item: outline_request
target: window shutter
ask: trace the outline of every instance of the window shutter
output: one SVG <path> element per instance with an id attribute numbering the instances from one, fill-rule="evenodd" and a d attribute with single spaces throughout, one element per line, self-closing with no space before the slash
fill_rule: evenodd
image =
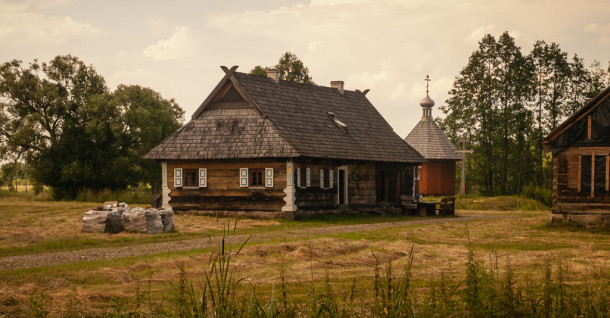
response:
<path id="1" fill-rule="evenodd" d="M 301 186 L 301 168 L 299 167 L 300 168 L 296 168 L 297 178 L 297 186 Z"/>
<path id="2" fill-rule="evenodd" d="M 320 169 L 320 188 L 324 188 L 324 169 Z"/>
<path id="3" fill-rule="evenodd" d="M 329 188 L 333 188 L 334 178 L 334 170 L 329 170 Z"/>
<path id="4" fill-rule="evenodd" d="M 248 187 L 248 168 L 240 168 L 240 187 Z"/>
<path id="5" fill-rule="evenodd" d="M 207 168 L 199 168 L 199 187 L 207 187 Z"/>
<path id="6" fill-rule="evenodd" d="M 265 171 L 265 187 L 273 187 L 273 168 L 266 168 Z"/>
<path id="7" fill-rule="evenodd" d="M 174 187 L 178 188 L 183 186 L 182 180 L 182 168 L 175 168 L 174 171 Z"/>
<path id="8" fill-rule="evenodd" d="M 311 186 L 310 169 L 311 168 L 306 168 L 306 186 L 309 187 Z"/>

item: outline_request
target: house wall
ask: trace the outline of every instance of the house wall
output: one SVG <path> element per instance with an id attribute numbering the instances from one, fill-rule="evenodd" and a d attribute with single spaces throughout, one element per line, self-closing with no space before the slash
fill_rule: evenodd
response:
<path id="1" fill-rule="evenodd" d="M 170 204 L 175 211 L 281 211 L 286 202 L 284 200 L 287 183 L 287 161 L 270 159 L 260 160 L 167 160 L 167 184 L 170 191 Z M 317 210 L 336 209 L 338 205 L 338 195 L 339 167 L 347 167 L 347 202 L 350 207 L 376 207 L 380 201 L 399 206 L 401 195 L 413 195 L 412 177 L 413 165 L 387 164 L 317 159 L 300 159 L 293 162 L 293 178 L 295 185 L 295 204 L 298 210 Z M 274 187 L 240 187 L 240 168 L 274 168 Z M 176 187 L 174 183 L 174 172 L 175 168 L 192 169 L 207 168 L 207 187 Z M 320 169 L 333 170 L 333 186 L 320 187 Z M 310 185 L 306 187 L 306 168 L 310 168 Z M 301 187 L 297 183 L 297 168 L 301 168 Z M 385 197 L 379 197 L 378 192 L 379 187 L 384 187 Z M 382 172 L 387 176 L 383 181 L 379 177 Z"/>
<path id="2" fill-rule="evenodd" d="M 182 211 L 189 210 L 212 210 L 235 211 L 280 211 L 284 203 L 283 198 L 287 195 L 283 192 L 287 185 L 286 171 L 286 160 L 261 159 L 253 160 L 239 159 L 241 160 L 168 160 L 167 164 L 168 186 L 170 190 L 170 204 L 174 210 Z M 274 180 L 273 187 L 240 187 L 240 168 L 274 168 Z M 174 168 L 192 169 L 207 168 L 207 187 L 203 188 L 177 188 L 174 184 Z"/>
<path id="3" fill-rule="evenodd" d="M 335 209 L 338 205 L 338 197 L 339 167 L 347 167 L 347 204 L 351 207 L 376 207 L 380 201 L 399 206 L 401 202 L 400 195 L 413 195 L 413 186 L 412 175 L 413 165 L 399 164 L 387 164 L 363 161 L 350 161 L 302 159 L 294 161 L 295 173 L 294 177 L 296 193 L 295 194 L 297 209 L 302 210 Z M 333 169 L 334 179 L 332 188 L 320 188 L 320 169 Z M 301 177 L 304 185 L 305 177 L 304 172 L 306 168 L 310 168 L 310 187 L 297 186 L 296 168 L 302 168 Z"/>
<path id="4" fill-rule="evenodd" d="M 553 213 L 591 213 L 610 214 L 610 193 L 608 188 L 610 180 L 608 174 L 610 171 L 608 163 L 610 159 L 610 147 L 571 147 L 553 156 Z M 583 184 L 582 166 L 587 164 L 582 162 L 583 160 L 582 156 L 594 156 L 599 159 L 601 157 L 606 164 L 596 170 L 591 171 L 590 165 L 587 172 L 589 175 L 593 174 L 593 180 L 598 179 L 598 186 L 591 188 L 590 182 L 587 184 Z M 600 183 L 603 188 L 599 188 Z"/>
<path id="5" fill-rule="evenodd" d="M 456 167 L 455 160 L 432 160 L 423 164 L 420 173 L 419 187 L 421 195 L 455 195 L 456 179 Z"/>

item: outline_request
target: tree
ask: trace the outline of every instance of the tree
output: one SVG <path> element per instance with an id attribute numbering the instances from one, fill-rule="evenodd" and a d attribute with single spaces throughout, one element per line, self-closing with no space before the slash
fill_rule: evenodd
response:
<path id="1" fill-rule="evenodd" d="M 462 133 L 468 133 L 475 146 L 473 173 L 481 192 L 488 194 L 503 194 L 513 191 L 521 181 L 510 176 L 521 176 L 515 171 L 521 168 L 522 153 L 528 149 L 517 149 L 526 147 L 525 138 L 527 131 L 519 130 L 519 121 L 527 120 L 530 116 L 525 106 L 530 87 L 531 67 L 527 60 L 521 53 L 514 40 L 508 33 L 504 33 L 496 40 L 492 35 L 486 35 L 479 43 L 479 48 L 471 55 L 467 65 L 456 79 L 446 106 L 440 108 L 448 115 L 442 122 L 442 126 L 455 141 Z"/>
<path id="2" fill-rule="evenodd" d="M 250 72 L 250 74 L 256 75 L 258 76 L 267 77 L 267 73 L 266 69 L 259 65 L 257 66 L 255 66 Z"/>
<path id="3" fill-rule="evenodd" d="M 534 68 L 535 73 L 534 76 L 535 88 L 533 92 L 535 99 L 532 105 L 537 114 L 536 118 L 538 126 L 538 150 L 539 158 L 538 162 L 539 176 L 536 183 L 540 186 L 544 186 L 545 179 L 544 168 L 544 153 L 542 141 L 545 136 L 559 125 L 560 121 L 567 113 L 569 102 L 568 88 L 571 75 L 571 69 L 567 58 L 567 54 L 560 49 L 558 44 L 554 43 L 548 44 L 544 41 L 536 41 L 533 49 L 530 55 Z"/>
<path id="4" fill-rule="evenodd" d="M 313 85 L 315 85 L 312 79 L 309 75 L 309 70 L 300 59 L 298 59 L 296 55 L 290 52 L 285 52 L 280 58 L 278 62 L 274 67 L 279 70 L 279 78 L 283 80 Z M 261 76 L 267 76 L 266 68 L 264 68 L 261 66 L 255 66 L 250 72 L 250 74 Z"/>
<path id="5" fill-rule="evenodd" d="M 154 164 L 142 161 L 140 156 L 179 127 L 184 113 L 173 100 L 168 101 L 152 90 L 136 86 L 121 86 L 113 93 L 109 92 L 102 76 L 77 58 L 69 55 L 57 57 L 48 63 L 39 64 L 36 60 L 27 67 L 17 60 L 0 65 L 0 84 L 1 108 L 0 117 L 4 119 L 0 125 L 0 150 L 13 157 L 15 162 L 27 151 L 33 151 L 32 166 L 32 176 L 36 181 L 52 187 L 57 198 L 74 197 L 80 190 L 120 189 L 143 182 L 152 183 Z"/>
<path id="6" fill-rule="evenodd" d="M 154 193 L 160 191 L 161 181 L 161 168 L 159 163 L 155 161 L 142 159 L 145 154 L 182 126 L 184 110 L 180 108 L 174 99 L 166 100 L 157 92 L 149 88 L 142 87 L 138 85 L 119 85 L 113 94 L 113 102 L 117 104 L 122 115 L 122 129 L 121 133 L 130 149 L 129 156 L 129 168 L 132 173 L 130 184 L 145 181 L 150 182 Z"/>

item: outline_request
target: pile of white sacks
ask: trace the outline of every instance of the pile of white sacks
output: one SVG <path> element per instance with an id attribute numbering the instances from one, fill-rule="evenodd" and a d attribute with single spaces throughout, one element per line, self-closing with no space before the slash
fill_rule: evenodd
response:
<path id="1" fill-rule="evenodd" d="M 105 202 L 104 206 L 84 213 L 81 228 L 82 232 L 95 232 L 118 233 L 124 231 L 141 233 L 156 234 L 166 232 L 170 232 L 174 230 L 174 214 L 172 210 L 136 207 L 130 210 L 126 203 L 120 203 L 115 201 L 111 202 Z"/>

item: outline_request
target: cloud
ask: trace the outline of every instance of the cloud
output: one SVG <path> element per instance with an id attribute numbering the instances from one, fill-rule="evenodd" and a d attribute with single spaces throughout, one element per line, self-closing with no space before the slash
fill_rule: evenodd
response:
<path id="1" fill-rule="evenodd" d="M 15 45 L 26 44 L 37 42 L 48 43 L 63 43 L 74 37 L 78 37 L 95 35 L 99 33 L 99 29 L 93 25 L 75 20 L 69 16 L 51 16 L 36 12 L 41 8 L 45 8 L 40 4 L 35 6 L 28 2 L 21 3 L 15 2 L 9 2 L 6 6 L 6 10 L 0 10 L 0 40 L 9 41 Z M 59 6 L 59 2 L 54 4 Z"/>
<path id="2" fill-rule="evenodd" d="M 489 34 L 493 34 L 496 27 L 494 24 L 489 24 L 491 25 L 482 26 L 474 29 L 466 38 L 466 42 L 470 44 L 478 43 L 483 37 L 484 35 Z"/>
<path id="3" fill-rule="evenodd" d="M 175 29 L 173 34 L 167 39 L 162 39 L 147 47 L 143 52 L 145 56 L 155 61 L 164 61 L 173 60 L 187 56 L 195 50 L 194 44 L 195 42 L 190 33 L 190 27 L 186 26 L 177 26 Z"/>

